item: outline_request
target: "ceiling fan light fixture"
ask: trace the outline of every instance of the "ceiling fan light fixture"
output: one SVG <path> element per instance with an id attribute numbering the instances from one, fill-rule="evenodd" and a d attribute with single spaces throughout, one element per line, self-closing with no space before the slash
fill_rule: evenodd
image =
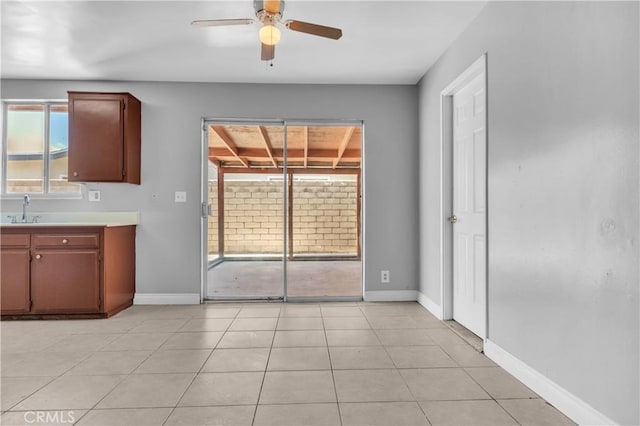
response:
<path id="1" fill-rule="evenodd" d="M 341 29 L 295 20 L 282 20 L 284 8 L 285 0 L 254 0 L 255 18 L 225 19 L 201 20 L 193 21 L 190 25 L 198 27 L 213 27 L 237 25 L 245 25 L 253 23 L 260 23 L 262 26 L 259 31 L 259 39 L 261 42 L 261 60 L 266 61 L 273 61 L 275 53 L 275 47 L 279 42 L 281 38 L 281 34 L 280 29 L 275 26 L 278 24 L 282 25 L 289 30 L 321 37 L 337 40 L 342 37 L 342 31 Z"/>
<path id="2" fill-rule="evenodd" d="M 259 38 L 262 43 L 271 46 L 275 45 L 280 42 L 281 37 L 281 33 L 279 29 L 273 25 L 269 24 L 265 24 L 259 31 Z"/>

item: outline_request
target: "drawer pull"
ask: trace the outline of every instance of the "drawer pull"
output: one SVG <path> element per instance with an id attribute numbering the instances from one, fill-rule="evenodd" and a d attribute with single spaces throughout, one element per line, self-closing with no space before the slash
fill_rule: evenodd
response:
<path id="1" fill-rule="evenodd" d="M 41 259 L 42 256 L 39 254 L 37 254 L 36 257 L 36 259 Z"/>
<path id="2" fill-rule="evenodd" d="M 62 242 L 64 244 L 68 244 L 69 242 L 69 240 L 67 239 L 63 239 Z"/>

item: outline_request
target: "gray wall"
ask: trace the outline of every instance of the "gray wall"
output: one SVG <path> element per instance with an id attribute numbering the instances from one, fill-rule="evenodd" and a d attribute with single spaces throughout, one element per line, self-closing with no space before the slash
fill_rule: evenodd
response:
<path id="1" fill-rule="evenodd" d="M 418 279 L 418 199 L 417 94 L 415 86 L 324 86 L 111 82 L 79 82 L 2 80 L 2 99 L 66 99 L 66 90 L 103 91 L 129 91 L 142 101 L 142 185 L 114 184 L 88 184 L 88 188 L 99 188 L 102 192 L 102 202 L 37 200 L 32 201 L 32 211 L 90 211 L 98 209 L 108 211 L 139 211 L 142 217 L 137 236 L 137 291 L 141 293 L 200 293 L 200 252 L 201 118 L 364 119 L 365 131 L 365 208 L 366 290 L 416 290 Z M 179 190 L 188 192 L 187 204 L 173 203 L 173 192 Z M 391 270 L 392 285 L 380 285 L 380 269 Z M 2 212 L 20 209 L 19 201 L 2 202 Z"/>
<path id="2" fill-rule="evenodd" d="M 639 270 L 639 210 L 638 3 L 526 2 L 489 3 L 477 18 L 422 79 L 419 85 L 420 155 L 421 292 L 434 302 L 440 304 L 440 198 L 439 97 L 440 91 L 484 52 L 488 54 L 488 149 L 489 339 L 618 423 L 639 424 Z"/>

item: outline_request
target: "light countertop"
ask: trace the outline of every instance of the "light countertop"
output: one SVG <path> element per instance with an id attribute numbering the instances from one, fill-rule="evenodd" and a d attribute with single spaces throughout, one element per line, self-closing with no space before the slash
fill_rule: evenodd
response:
<path id="1" fill-rule="evenodd" d="M 11 223 L 11 216 L 15 216 L 19 221 L 22 215 L 22 212 L 2 212 L 0 223 L 1 227 L 18 227 L 35 226 L 40 227 L 87 226 L 110 227 L 138 225 L 140 222 L 140 214 L 137 212 L 57 212 L 53 213 L 49 212 L 33 212 L 29 211 L 27 217 L 29 223 Z M 33 216 L 40 216 L 37 223 L 32 222 Z"/>

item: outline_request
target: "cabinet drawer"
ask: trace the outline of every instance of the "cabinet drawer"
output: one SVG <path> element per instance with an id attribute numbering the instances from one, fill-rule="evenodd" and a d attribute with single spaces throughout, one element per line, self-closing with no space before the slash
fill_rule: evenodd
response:
<path id="1" fill-rule="evenodd" d="M 5 247 L 13 247 L 28 248 L 30 243 L 30 234 L 2 234 L 0 237 L 0 246 Z"/>
<path id="2" fill-rule="evenodd" d="M 96 233 L 90 233 L 86 234 L 61 234 L 39 235 L 34 235 L 33 239 L 34 247 L 39 248 L 66 247 L 98 248 L 99 244 L 99 235 Z"/>

